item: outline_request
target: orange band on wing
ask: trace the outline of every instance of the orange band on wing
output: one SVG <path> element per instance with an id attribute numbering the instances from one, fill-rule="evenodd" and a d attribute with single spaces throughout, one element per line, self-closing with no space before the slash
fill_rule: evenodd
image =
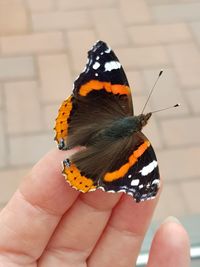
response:
<path id="1" fill-rule="evenodd" d="M 138 149 L 134 151 L 132 155 L 129 157 L 129 161 L 122 166 L 117 170 L 113 172 L 109 173 L 106 173 L 104 177 L 104 181 L 109 182 L 113 182 L 111 181 L 116 180 L 122 177 L 127 173 L 130 168 L 131 167 L 136 163 L 138 159 L 146 150 L 150 145 L 150 143 L 149 141 L 145 141 L 142 145 L 140 145 Z"/>
<path id="2" fill-rule="evenodd" d="M 56 124 L 54 129 L 56 132 L 55 140 L 59 143 L 59 140 L 62 139 L 66 139 L 66 138 L 68 131 L 68 124 L 67 119 L 69 118 L 72 108 L 72 97 L 71 95 L 68 99 L 63 102 L 59 110 L 58 116 L 56 119 Z"/>
<path id="3" fill-rule="evenodd" d="M 77 190 L 86 193 L 84 192 L 92 191 L 96 189 L 96 185 L 95 187 L 94 184 L 93 180 L 84 176 L 82 176 L 79 170 L 76 166 L 75 164 L 71 164 L 71 166 L 69 167 L 64 166 L 63 173 L 65 176 L 66 181 L 74 188 Z"/>
<path id="4" fill-rule="evenodd" d="M 124 94 L 130 94 L 130 88 L 127 86 L 118 84 L 112 85 L 111 83 L 107 82 L 103 82 L 95 80 L 92 80 L 87 83 L 81 86 L 79 92 L 79 93 L 81 96 L 85 96 L 90 93 L 90 92 L 94 90 L 98 90 L 105 89 L 108 93 L 119 94 L 123 95 Z"/>

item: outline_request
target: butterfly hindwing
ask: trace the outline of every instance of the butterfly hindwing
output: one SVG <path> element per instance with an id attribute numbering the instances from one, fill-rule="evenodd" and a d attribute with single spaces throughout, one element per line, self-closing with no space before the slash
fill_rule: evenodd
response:
<path id="1" fill-rule="evenodd" d="M 134 164 L 129 164 L 127 172 L 123 176 L 118 179 L 113 180 L 105 179 L 106 175 L 102 181 L 101 189 L 105 191 L 116 192 L 124 192 L 132 196 L 138 202 L 150 199 L 153 199 L 156 195 L 160 186 L 160 177 L 158 165 L 155 153 L 151 145 L 147 139 L 142 144 L 133 150 L 133 152 L 129 158 L 129 163 L 131 162 L 131 158 L 133 155 L 138 153 L 141 148 L 141 153 L 139 153 L 137 160 L 134 160 Z M 120 167 L 123 168 L 123 165 Z"/>
<path id="2" fill-rule="evenodd" d="M 88 147 L 83 151 L 74 155 L 69 161 L 70 168 L 79 170 L 79 180 L 81 184 L 77 183 L 77 175 L 74 175 L 70 182 L 67 176 L 66 180 L 78 190 L 85 192 L 84 190 L 91 191 L 95 188 L 99 188 L 105 191 L 112 192 L 124 192 L 133 196 L 134 199 L 138 202 L 154 198 L 159 188 L 160 180 L 159 171 L 156 156 L 150 143 L 142 133 L 139 133 L 134 136 L 124 138 L 115 142 L 111 142 L 103 140 L 94 146 Z M 83 188 L 83 182 L 88 185 L 86 189 Z M 74 176 L 76 181 L 74 181 Z"/>

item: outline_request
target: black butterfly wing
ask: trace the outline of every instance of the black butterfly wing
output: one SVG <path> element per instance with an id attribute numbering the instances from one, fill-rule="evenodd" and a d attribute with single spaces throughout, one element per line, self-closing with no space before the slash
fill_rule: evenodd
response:
<path id="1" fill-rule="evenodd" d="M 124 192 L 132 196 L 138 202 L 146 200 L 153 199 L 156 195 L 159 189 L 160 185 L 160 177 L 158 165 L 156 156 L 152 146 L 148 140 L 144 137 L 143 142 L 139 146 L 135 147 L 132 153 L 129 158 L 136 153 L 141 149 L 142 154 L 140 152 L 138 157 L 134 164 L 130 164 L 127 172 L 121 177 L 119 179 L 113 180 L 106 179 L 106 175 L 102 181 L 100 188 L 105 191 L 112 192 Z M 137 133 L 141 136 L 143 134 Z M 122 168 L 123 164 L 121 167 Z"/>
<path id="2" fill-rule="evenodd" d="M 59 145 L 59 149 L 64 149 L 78 145 L 82 145 L 86 146 L 88 141 L 95 133 L 104 128 L 114 120 L 126 116 L 133 115 L 133 111 L 131 93 L 125 73 L 118 59 L 112 50 L 103 41 L 98 41 L 88 53 L 88 61 L 84 70 L 74 82 L 74 87 L 72 96 L 62 104 L 56 122 L 56 136 L 55 138 Z"/>
<path id="3" fill-rule="evenodd" d="M 87 148 L 83 151 L 74 155 L 74 156 L 64 164 L 64 174 L 66 175 L 66 179 L 70 184 L 72 186 L 78 190 L 85 192 L 99 188 L 105 191 L 112 192 L 124 192 L 133 196 L 137 203 L 138 202 L 154 198 L 158 191 L 160 183 L 160 178 L 156 155 L 150 143 L 144 135 L 140 131 L 132 136 L 126 137 L 115 142 L 110 142 L 107 140 L 103 140 L 95 145 Z"/>

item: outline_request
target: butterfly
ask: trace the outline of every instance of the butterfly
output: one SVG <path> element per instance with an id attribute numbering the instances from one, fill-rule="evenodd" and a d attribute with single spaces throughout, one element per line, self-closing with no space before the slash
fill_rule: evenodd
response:
<path id="1" fill-rule="evenodd" d="M 131 196 L 138 202 L 154 198 L 158 191 L 160 184 L 160 176 L 156 156 L 150 142 L 142 132 L 142 128 L 146 125 L 152 113 L 134 115 L 131 92 L 126 75 L 117 57 L 110 47 L 103 41 L 96 42 L 88 53 L 88 59 L 84 70 L 75 81 L 72 94 L 63 102 L 59 110 L 55 125 L 55 139 L 60 150 L 65 150 L 78 146 L 82 146 L 86 148 L 78 152 L 63 161 L 63 174 L 67 182 L 78 191 L 85 192 L 93 191 L 97 189 L 101 189 L 107 192 L 124 192 Z"/>

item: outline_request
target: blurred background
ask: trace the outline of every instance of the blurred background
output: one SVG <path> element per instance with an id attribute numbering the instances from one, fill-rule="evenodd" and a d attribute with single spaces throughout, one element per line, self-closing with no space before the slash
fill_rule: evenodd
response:
<path id="1" fill-rule="evenodd" d="M 135 113 L 140 113 L 149 92 L 161 68 L 164 72 L 148 105 L 147 112 L 181 102 L 181 107 L 177 109 L 155 114 L 144 131 L 151 141 L 156 151 L 159 160 L 164 186 L 160 201 L 154 217 L 154 222 L 149 234 L 150 238 L 157 221 L 161 221 L 169 215 L 173 215 L 179 218 L 189 231 L 193 244 L 200 243 L 200 212 L 200 76 L 200 0 L 103 0 L 99 1 L 87 0 L 0 0 L 0 209 L 4 206 L 15 190 L 20 181 L 37 160 L 50 149 L 55 148 L 53 127 L 58 108 L 63 100 L 71 93 L 73 81 L 82 70 L 86 62 L 87 52 L 96 40 L 101 39 L 108 43 L 113 49 L 119 58 L 127 74 L 132 89 Z M 144 250 L 149 244 L 147 240 Z"/>

